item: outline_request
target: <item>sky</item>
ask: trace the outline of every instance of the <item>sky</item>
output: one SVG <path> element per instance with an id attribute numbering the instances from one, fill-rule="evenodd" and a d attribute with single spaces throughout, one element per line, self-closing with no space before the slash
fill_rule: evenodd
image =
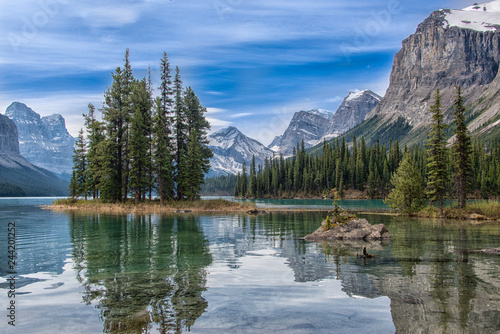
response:
<path id="1" fill-rule="evenodd" d="M 247 135 L 267 145 L 275 136 L 283 133 L 295 112 L 319 108 L 335 111 L 350 91 L 370 89 L 383 97 L 387 88 L 394 55 L 401 47 L 401 41 L 416 31 L 416 26 L 433 11 L 442 8 L 458 9 L 472 5 L 473 1 L 451 0 L 362 0 L 348 1 L 326 0 L 119 0 L 24 0 L 14 1 L 0 0 L 0 113 L 15 101 L 24 103 L 43 116 L 58 113 L 65 117 L 68 131 L 75 137 L 83 124 L 83 116 L 89 103 L 101 108 L 104 93 L 112 81 L 111 74 L 117 67 L 123 67 L 125 50 L 129 49 L 134 77 L 145 77 L 150 66 L 155 88 L 160 86 L 159 65 L 163 52 L 167 52 L 172 67 L 179 66 L 184 86 L 191 86 L 208 111 L 206 115 L 214 132 L 228 126 L 235 126 Z"/>

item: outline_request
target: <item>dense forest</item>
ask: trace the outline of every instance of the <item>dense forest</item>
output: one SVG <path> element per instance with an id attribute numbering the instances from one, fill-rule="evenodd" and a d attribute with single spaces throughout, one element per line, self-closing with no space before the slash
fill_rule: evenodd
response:
<path id="1" fill-rule="evenodd" d="M 458 183 L 465 181 L 459 178 L 459 165 L 458 150 L 464 150 L 468 166 L 467 195 L 479 198 L 490 198 L 500 196 L 500 141 L 484 142 L 478 137 L 471 141 L 465 126 L 458 126 L 463 123 L 463 100 L 457 86 L 457 107 L 462 113 L 462 119 L 455 122 L 454 127 L 461 130 L 466 138 L 467 148 L 459 148 L 454 144 L 448 148 L 444 139 L 444 132 L 447 126 L 442 123 L 438 91 L 435 109 L 440 112 L 439 138 L 430 137 L 427 143 L 410 148 L 400 146 L 398 142 L 389 141 L 389 146 L 381 145 L 378 140 L 374 145 L 367 146 L 364 137 L 359 138 L 353 137 L 350 145 L 346 145 L 346 138 L 339 138 L 331 143 L 324 143 L 321 150 L 309 153 L 305 150 L 304 145 L 297 145 L 291 158 L 286 159 L 282 156 L 266 160 L 263 166 L 256 166 L 254 161 L 248 166 L 244 165 L 243 172 L 238 174 L 234 192 L 235 197 L 271 197 L 275 198 L 312 197 L 332 197 L 335 190 L 343 197 L 348 193 L 369 198 L 386 198 L 395 186 L 391 180 L 406 155 L 411 161 L 411 165 L 419 176 L 422 192 L 427 189 L 427 196 L 434 201 L 441 200 L 432 196 L 432 185 L 439 181 L 439 191 L 443 193 L 444 197 L 455 198 Z M 441 168 L 436 178 L 434 174 L 436 162 L 440 163 L 437 168 Z M 435 144 L 439 152 L 438 156 L 433 155 Z M 460 138 L 458 130 L 455 137 Z"/>
<path id="2" fill-rule="evenodd" d="M 169 200 L 197 199 L 200 194 L 200 189 L 209 168 L 209 158 L 213 155 L 208 146 L 207 133 L 210 126 L 204 115 L 206 111 L 191 87 L 183 88 L 178 66 L 173 80 L 168 55 L 164 53 L 160 63 L 161 81 L 158 98 L 153 97 L 154 89 L 149 71 L 148 78 L 136 79 L 133 75 L 129 59 L 129 49 L 126 50 L 123 69 L 119 67 L 112 73 L 113 83 L 106 89 L 102 110 L 102 120 L 97 120 L 95 107 L 90 103 L 88 113 L 84 115 L 86 128 L 86 136 L 82 128 L 77 138 L 74 156 L 74 166 L 69 190 L 72 197 L 99 198 L 106 202 L 119 202 L 127 200 L 129 196 L 134 198 L 136 203 L 157 194 L 162 204 Z"/>

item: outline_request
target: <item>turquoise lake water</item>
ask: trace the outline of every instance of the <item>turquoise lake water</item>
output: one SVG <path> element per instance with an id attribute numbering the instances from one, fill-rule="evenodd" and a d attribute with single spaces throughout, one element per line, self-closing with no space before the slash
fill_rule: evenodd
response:
<path id="1" fill-rule="evenodd" d="M 292 333 L 496 333 L 500 331 L 500 257 L 474 252 L 479 249 L 500 246 L 500 225 L 496 223 L 471 224 L 467 222 L 422 220 L 376 214 L 358 215 L 375 224 L 384 222 L 393 237 L 389 242 L 340 242 L 332 244 L 305 242 L 301 238 L 318 228 L 326 212 L 269 213 L 256 216 L 234 214 L 228 215 L 130 215 L 74 214 L 43 210 L 38 206 L 51 203 L 52 199 L 0 199 L 0 311 L 0 333 L 9 333 Z M 16 222 L 15 328 L 8 324 L 9 290 L 8 226 Z M 332 201 L 312 200 L 289 200 L 285 201 L 257 201 L 259 207 L 272 207 L 331 209 Z M 384 208 L 380 201 L 342 201 L 340 206 L 359 211 Z M 357 257 L 365 246 L 375 259 L 364 260 Z"/>

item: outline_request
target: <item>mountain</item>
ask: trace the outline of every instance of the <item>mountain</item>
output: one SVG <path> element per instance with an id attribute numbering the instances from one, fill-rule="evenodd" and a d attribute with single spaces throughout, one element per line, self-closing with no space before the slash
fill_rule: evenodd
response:
<path id="1" fill-rule="evenodd" d="M 19 147 L 17 127 L 13 121 L 7 117 L 0 114 L 0 196 L 54 196 L 67 194 L 68 182 L 62 180 L 49 171 L 36 167 L 19 154 Z"/>
<path id="2" fill-rule="evenodd" d="M 232 174 L 236 174 L 242 170 L 243 163 L 245 162 L 249 168 L 253 156 L 255 156 L 256 165 L 264 165 L 265 158 L 272 158 L 274 152 L 269 149 L 257 141 L 246 136 L 234 127 L 229 127 L 209 135 L 209 146 L 212 150 L 214 155 L 210 160 L 211 168 L 208 177 Z"/>
<path id="3" fill-rule="evenodd" d="M 318 109 L 314 109 L 309 111 L 300 111 L 295 113 L 292 118 L 287 129 L 285 131 L 280 140 L 274 140 L 272 146 L 275 151 L 284 155 L 285 156 L 291 156 L 295 147 L 303 141 L 304 141 L 304 147 L 308 148 L 314 145 L 325 135 L 329 122 L 328 114 L 318 112 Z"/>
<path id="4" fill-rule="evenodd" d="M 330 121 L 329 126 L 324 137 L 326 139 L 335 138 L 353 128 L 364 121 L 366 115 L 377 106 L 381 99 L 381 97 L 377 94 L 368 89 L 356 92 L 350 92 L 339 107 Z"/>
<path id="5" fill-rule="evenodd" d="M 275 137 L 271 143 L 271 144 L 267 145 L 269 146 L 267 147 L 273 151 L 277 151 L 279 150 L 279 146 L 283 137 L 283 135 L 279 135 Z"/>
<path id="6" fill-rule="evenodd" d="M 23 103 L 13 102 L 6 110 L 5 115 L 12 119 L 17 126 L 19 139 L 19 151 L 22 156 L 35 165 L 49 170 L 55 174 L 69 180 L 72 170 L 73 163 L 72 159 L 75 140 L 67 131 L 64 118 L 58 114 L 42 117 L 37 113 Z"/>
<path id="7" fill-rule="evenodd" d="M 378 138 L 382 141 L 399 139 L 402 144 L 413 144 L 425 141 L 430 128 L 430 107 L 434 102 L 434 92 L 440 88 L 442 109 L 445 114 L 445 121 L 449 123 L 452 119 L 454 92 L 455 85 L 461 85 L 466 102 L 468 125 L 473 134 L 482 134 L 483 138 L 500 134 L 498 125 L 500 105 L 500 78 L 499 74 L 500 54 L 500 0 L 476 5 L 460 10 L 441 9 L 434 12 L 417 27 L 416 32 L 402 42 L 402 48 L 395 56 L 390 77 L 390 84 L 385 95 L 377 106 L 366 115 L 364 122 L 347 134 L 348 138 L 357 135 L 363 134 L 368 142 L 373 142 Z"/>

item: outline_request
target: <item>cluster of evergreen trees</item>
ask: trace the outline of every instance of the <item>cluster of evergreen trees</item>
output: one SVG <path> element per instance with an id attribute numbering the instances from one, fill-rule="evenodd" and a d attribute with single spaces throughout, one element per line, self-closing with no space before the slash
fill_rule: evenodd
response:
<path id="1" fill-rule="evenodd" d="M 210 126 L 204 115 L 207 111 L 201 104 L 191 87 L 183 88 L 178 66 L 173 81 L 170 65 L 166 52 L 160 61 L 161 83 L 158 97 L 154 98 L 150 70 L 148 77 L 140 80 L 133 77 L 127 48 L 123 68 L 117 67 L 112 75 L 113 81 L 105 93 L 103 106 L 101 110 L 102 120 L 97 120 L 95 107 L 90 103 L 88 113 L 84 115 L 87 135 L 81 130 L 77 138 L 74 156 L 74 166 L 69 190 L 72 197 L 88 197 L 99 198 L 107 202 L 116 202 L 125 201 L 130 196 L 134 197 L 136 203 L 152 197 L 153 192 L 159 196 L 161 204 L 170 199 L 186 199 L 193 200 L 199 197 L 200 189 L 209 167 L 209 158 L 213 155 L 208 146 L 207 133 Z"/>
<path id="2" fill-rule="evenodd" d="M 446 126 L 443 122 L 438 91 L 437 100 L 432 110 L 433 118 L 433 130 L 426 145 L 416 145 L 410 149 L 400 147 L 397 141 L 386 146 L 377 142 L 371 146 L 367 146 L 363 137 L 359 140 L 354 136 L 351 145 L 347 145 L 344 138 L 328 143 L 324 143 L 320 153 L 309 153 L 304 149 L 304 145 L 297 145 L 292 158 L 286 159 L 282 156 L 272 159 L 266 160 L 263 166 L 256 166 L 254 160 L 248 168 L 244 165 L 242 173 L 238 173 L 234 194 L 240 197 L 292 197 L 330 196 L 335 188 L 342 197 L 347 189 L 364 191 L 369 198 L 386 198 L 396 185 L 391 180 L 402 163 L 404 157 L 407 161 L 404 165 L 411 165 L 413 176 L 411 184 L 420 186 L 421 190 L 414 194 L 416 199 L 427 196 L 432 202 L 442 203 L 442 199 L 452 197 L 459 198 L 460 205 L 464 205 L 466 196 L 474 192 L 476 196 L 486 198 L 500 196 L 500 145 L 497 141 L 485 144 L 479 137 L 471 142 L 465 123 L 463 99 L 458 87 L 455 117 L 456 137 L 452 150 L 447 149 L 444 132 Z"/>

